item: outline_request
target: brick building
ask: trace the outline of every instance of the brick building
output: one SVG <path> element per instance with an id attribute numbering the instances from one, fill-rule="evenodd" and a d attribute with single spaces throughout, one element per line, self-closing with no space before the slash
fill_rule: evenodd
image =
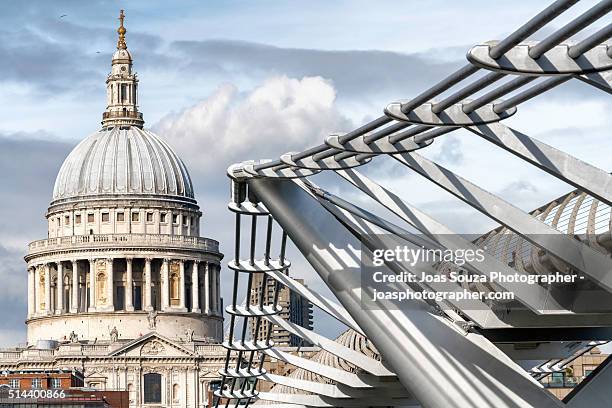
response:
<path id="1" fill-rule="evenodd" d="M 33 389 L 61 389 L 65 390 L 70 388 L 83 387 L 84 385 L 83 374 L 77 371 L 72 371 L 57 369 L 52 370 L 27 370 L 5 371 L 1 373 L 0 380 L 0 387 L 5 386 L 11 389 L 18 389 L 22 390 Z"/>
<path id="2" fill-rule="evenodd" d="M 554 372 L 541 380 L 542 384 L 554 395 L 560 399 L 564 398 L 608 357 L 608 354 L 603 354 L 599 348 L 595 347 L 569 364 L 565 370 L 561 372 Z"/>

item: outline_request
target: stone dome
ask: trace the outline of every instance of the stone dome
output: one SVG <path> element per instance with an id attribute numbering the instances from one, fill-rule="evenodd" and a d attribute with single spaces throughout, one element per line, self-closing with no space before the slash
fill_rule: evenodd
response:
<path id="1" fill-rule="evenodd" d="M 119 49 L 114 52 L 112 59 L 114 61 L 132 61 L 132 57 L 130 52 L 126 49 Z"/>
<path id="2" fill-rule="evenodd" d="M 155 195 L 195 202 L 192 184 L 187 168 L 178 156 L 167 143 L 154 133 L 135 126 L 116 126 L 111 128 L 104 128 L 86 138 L 75 147 L 65 160 L 57 176 L 54 188 L 52 205 L 68 201 L 118 196 L 124 198 L 131 196 L 148 197 Z"/>

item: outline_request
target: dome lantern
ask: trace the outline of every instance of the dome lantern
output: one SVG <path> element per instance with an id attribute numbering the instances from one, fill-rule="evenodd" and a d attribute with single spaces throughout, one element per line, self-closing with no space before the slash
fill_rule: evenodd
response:
<path id="1" fill-rule="evenodd" d="M 119 18 L 120 25 L 117 31 L 118 35 L 117 50 L 113 55 L 111 72 L 108 77 L 106 82 L 107 88 L 107 108 L 103 114 L 102 127 L 108 127 L 119 126 L 123 125 L 128 126 L 134 126 L 142 128 L 144 123 L 142 115 L 138 110 L 138 79 L 136 74 L 132 72 L 132 57 L 127 48 L 125 37 L 127 31 L 124 26 L 125 10 L 121 10 Z"/>

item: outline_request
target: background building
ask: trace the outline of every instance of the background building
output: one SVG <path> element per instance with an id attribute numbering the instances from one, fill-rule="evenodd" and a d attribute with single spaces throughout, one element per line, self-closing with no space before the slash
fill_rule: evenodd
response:
<path id="1" fill-rule="evenodd" d="M 603 354 L 599 348 L 595 347 L 588 352 L 580 356 L 567 365 L 563 371 L 553 372 L 541 380 L 542 384 L 554 395 L 558 398 L 562 400 L 602 363 L 608 358 L 609 354 Z"/>
<path id="2" fill-rule="evenodd" d="M 34 369 L 36 370 L 26 370 L 4 371 L 0 377 L 0 387 L 5 386 L 10 389 L 60 389 L 64 390 L 77 387 L 83 387 L 84 381 L 82 373 L 75 371 L 70 371 L 58 369 L 48 370 Z"/>
<path id="3" fill-rule="evenodd" d="M 53 197 L 47 212 L 48 238 L 32 242 L 26 256 L 28 280 L 27 346 L 0 351 L 0 371 L 48 370 L 77 371 L 83 373 L 83 386 L 104 390 L 128 390 L 130 407 L 148 406 L 201 407 L 209 404 L 209 390 L 215 387 L 226 352 L 221 346 L 223 317 L 220 293 L 220 262 L 222 258 L 217 241 L 199 236 L 201 212 L 195 197 L 190 177 L 185 165 L 164 139 L 143 128 L 144 120 L 138 109 L 138 77 L 132 69 L 132 58 L 125 41 L 124 15 L 121 11 L 117 49 L 113 56 L 111 72 L 106 81 L 108 106 L 103 114 L 102 128 L 79 143 L 68 156 L 61 167 L 54 186 Z"/>
<path id="4" fill-rule="evenodd" d="M 106 391 L 83 388 L 84 380 L 82 372 L 53 369 L 49 370 L 30 370 L 4 371 L 0 377 L 0 407 L 22 408 L 45 407 L 79 407 L 129 408 L 129 396 L 127 391 Z M 20 391 L 20 397 L 15 399 L 15 394 L 8 391 Z"/>
<path id="5" fill-rule="evenodd" d="M 278 315 L 286 321 L 290 322 L 310 330 L 313 330 L 313 305 L 305 299 L 297 294 L 292 292 L 288 287 L 280 286 L 278 296 L 278 305 L 282 307 L 282 312 Z M 285 347 L 310 346 L 301 339 L 278 326 L 274 325 L 270 337 L 276 346 Z M 259 304 L 261 297 L 263 278 L 263 274 L 255 274 L 253 277 L 253 283 L 250 298 L 250 304 Z M 274 304 L 274 297 L 276 281 L 273 279 L 266 279 L 266 284 L 264 292 L 264 304 Z M 251 326 L 251 337 L 260 340 L 265 340 L 268 335 L 269 325 L 262 324 L 256 334 L 256 327 Z M 294 279 L 299 283 L 304 285 L 303 279 Z"/>

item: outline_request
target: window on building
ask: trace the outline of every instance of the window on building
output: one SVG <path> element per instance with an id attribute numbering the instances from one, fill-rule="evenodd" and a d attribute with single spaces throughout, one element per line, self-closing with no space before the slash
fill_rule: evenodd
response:
<path id="1" fill-rule="evenodd" d="M 136 212 L 135 212 L 131 214 L 131 218 L 132 222 L 139 222 L 139 216 L 140 214 Z"/>
<path id="2" fill-rule="evenodd" d="M 183 225 L 186 226 L 188 225 L 188 218 L 187 216 L 183 216 L 182 218 L 183 222 Z"/>
<path id="3" fill-rule="evenodd" d="M 146 221 L 149 222 L 153 222 L 154 218 L 154 214 L 151 212 L 147 212 L 146 217 Z"/>
<path id="4" fill-rule="evenodd" d="M 66 226 L 70 225 L 70 216 L 66 215 L 65 218 L 65 224 Z"/>
<path id="5" fill-rule="evenodd" d="M 56 219 L 56 223 L 57 227 L 59 227 L 61 223 L 61 219 L 59 217 L 57 218 Z"/>
<path id="6" fill-rule="evenodd" d="M 165 223 L 166 221 L 166 213 L 160 213 L 160 222 Z"/>
<path id="7" fill-rule="evenodd" d="M 61 379 L 59 378 L 52 378 L 51 381 L 51 388 L 57 389 L 61 388 Z"/>
<path id="8" fill-rule="evenodd" d="M 144 403 L 161 403 L 161 375 L 157 373 L 149 373 L 144 375 Z"/>
<path id="9" fill-rule="evenodd" d="M 42 388 L 42 379 L 40 378 L 33 378 L 31 384 L 31 388 L 35 389 L 39 389 Z"/>
<path id="10" fill-rule="evenodd" d="M 89 213 L 87 216 L 87 222 L 89 223 L 93 223 L 95 221 L 95 217 L 93 213 Z"/>
<path id="11" fill-rule="evenodd" d="M 109 222 L 109 213 L 105 212 L 103 213 L 102 214 L 102 222 Z"/>
<path id="12" fill-rule="evenodd" d="M 175 214 L 173 216 L 173 224 L 178 224 L 178 216 L 179 215 Z"/>
<path id="13" fill-rule="evenodd" d="M 75 215 L 75 224 L 81 224 L 81 220 L 82 218 L 80 214 L 76 214 L 78 215 Z"/>
<path id="14" fill-rule="evenodd" d="M 116 216 L 116 220 L 119 222 L 121 222 L 125 221 L 125 216 L 123 212 L 117 212 Z"/>
<path id="15" fill-rule="evenodd" d="M 563 387 L 564 381 L 564 376 L 562 372 L 555 372 L 551 374 L 548 385 L 550 386 L 548 387 Z"/>
<path id="16" fill-rule="evenodd" d="M 8 385 L 9 383 L 9 387 L 15 389 L 19 389 L 20 387 L 20 380 L 18 379 L 10 379 Z"/>

